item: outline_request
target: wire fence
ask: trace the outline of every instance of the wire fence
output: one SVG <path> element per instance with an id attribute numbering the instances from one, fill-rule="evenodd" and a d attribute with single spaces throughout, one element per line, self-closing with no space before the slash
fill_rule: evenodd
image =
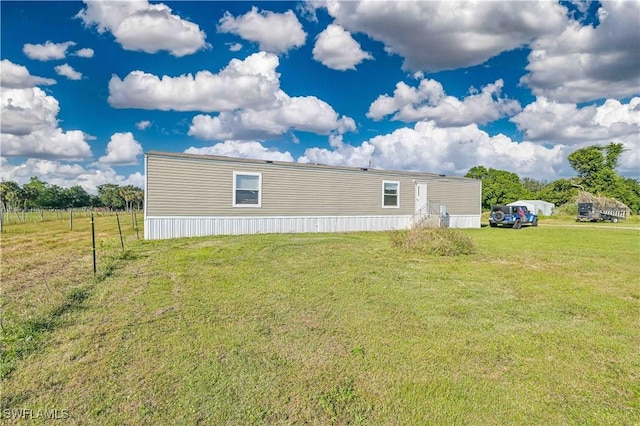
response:
<path id="1" fill-rule="evenodd" d="M 104 279 L 122 265 L 122 261 L 132 256 L 131 247 L 141 239 L 141 211 L 105 211 L 86 209 L 62 210 L 26 211 L 19 222 L 13 212 L 4 212 L 3 228 L 0 240 L 1 253 L 0 284 L 0 311 L 1 353 L 0 378 L 9 374 L 15 367 L 17 361 L 38 347 L 47 332 L 63 324 L 65 312 L 78 307 L 97 285 L 105 285 Z M 12 219 L 7 221 L 6 216 L 11 213 Z"/>
<path id="2" fill-rule="evenodd" d="M 71 225 L 74 218 L 95 216 L 110 216 L 118 213 L 121 215 L 129 214 L 134 221 L 134 216 L 139 216 L 141 212 L 135 209 L 124 211 L 113 210 L 102 208 L 85 207 L 81 208 L 57 209 L 44 209 L 40 208 L 36 209 L 13 209 L 15 208 L 5 209 L 0 207 L 0 226 L 4 226 L 12 224 L 25 223 L 33 223 L 64 219 L 65 218 L 69 220 Z"/>

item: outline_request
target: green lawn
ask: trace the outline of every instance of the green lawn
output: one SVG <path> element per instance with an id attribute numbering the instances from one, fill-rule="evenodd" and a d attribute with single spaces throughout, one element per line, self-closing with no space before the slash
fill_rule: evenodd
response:
<path id="1" fill-rule="evenodd" d="M 12 225 L 3 236 L 3 282 L 13 283 L 8 294 L 3 287 L 3 307 L 17 325 L 25 323 L 21 294 L 29 294 L 30 316 L 58 314 L 52 326 L 34 335 L 35 345 L 28 345 L 2 383 L 2 409 L 65 410 L 71 420 L 84 424 L 334 424 L 640 424 L 640 230 L 611 226 L 544 226 L 519 230 L 486 228 L 464 231 L 476 242 L 476 254 L 457 257 L 422 256 L 393 248 L 389 233 L 301 234 L 214 237 L 161 241 L 136 241 L 129 232 L 127 253 L 112 258 L 108 273 L 92 281 L 90 273 L 69 286 L 63 277 L 54 283 L 64 297 L 40 310 L 32 285 L 18 286 L 20 271 L 41 267 L 33 258 L 6 249 L 28 243 L 50 253 L 77 250 L 84 238 L 72 243 L 64 221 L 52 221 L 45 242 L 40 242 L 39 231 L 25 225 Z M 104 235 L 103 246 L 114 248 L 114 240 Z M 68 243 L 51 248 L 57 235 Z M 81 289 L 83 297 L 74 298 L 69 289 Z M 85 258 L 74 266 L 84 272 Z M 16 329 L 5 323 L 2 333 Z M 553 225 L 576 224 L 553 220 Z M 55 311 L 61 303 L 69 309 Z"/>

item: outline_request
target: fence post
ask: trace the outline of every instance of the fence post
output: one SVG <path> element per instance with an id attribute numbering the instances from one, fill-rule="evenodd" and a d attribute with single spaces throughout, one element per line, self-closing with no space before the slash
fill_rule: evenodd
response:
<path id="1" fill-rule="evenodd" d="M 125 250 L 122 232 L 118 213 L 116 210 L 116 215 L 118 228 L 119 232 L 120 240 L 123 253 Z"/>
<path id="2" fill-rule="evenodd" d="M 69 221 L 70 230 L 73 230 L 73 210 L 71 207 L 69 210 L 69 215 L 70 223 Z"/>
<path id="3" fill-rule="evenodd" d="M 137 217 L 135 210 L 134 209 L 133 214 L 135 225 L 136 236 L 138 240 L 140 239 L 139 234 L 139 230 L 138 226 Z"/>
<path id="4" fill-rule="evenodd" d="M 91 223 L 92 243 L 93 263 L 93 272 L 95 276 L 97 272 L 96 257 L 95 235 L 94 217 L 92 212 L 91 217 Z"/>

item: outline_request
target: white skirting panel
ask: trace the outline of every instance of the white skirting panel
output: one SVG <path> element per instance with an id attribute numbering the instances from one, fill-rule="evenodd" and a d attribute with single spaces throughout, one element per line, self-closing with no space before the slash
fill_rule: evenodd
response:
<path id="1" fill-rule="evenodd" d="M 478 215 L 449 215 L 449 228 L 481 228 L 481 217 L 478 213 Z"/>
<path id="2" fill-rule="evenodd" d="M 309 217 L 145 217 L 144 233 L 145 239 L 164 239 L 216 235 L 231 235 L 273 233 L 343 232 L 364 231 L 380 231 L 410 228 L 412 216 L 388 216 L 331 216 Z M 449 227 L 456 228 L 480 228 L 480 215 L 449 215 Z"/>
<path id="3" fill-rule="evenodd" d="M 346 216 L 298 217 L 146 217 L 144 231 L 145 239 L 163 239 L 215 235 L 232 235 L 270 233 L 298 233 L 323 232 L 378 231 L 408 228 L 412 216 L 388 216 L 358 216 L 350 217 Z"/>

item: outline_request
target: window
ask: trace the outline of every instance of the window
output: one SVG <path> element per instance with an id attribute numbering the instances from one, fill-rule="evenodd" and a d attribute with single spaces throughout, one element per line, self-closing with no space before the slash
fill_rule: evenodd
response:
<path id="1" fill-rule="evenodd" d="M 233 207 L 261 207 L 261 173 L 251 173 L 233 172 L 234 182 Z"/>
<path id="2" fill-rule="evenodd" d="M 399 208 L 399 182 L 387 181 L 383 181 L 383 201 L 382 208 Z"/>

